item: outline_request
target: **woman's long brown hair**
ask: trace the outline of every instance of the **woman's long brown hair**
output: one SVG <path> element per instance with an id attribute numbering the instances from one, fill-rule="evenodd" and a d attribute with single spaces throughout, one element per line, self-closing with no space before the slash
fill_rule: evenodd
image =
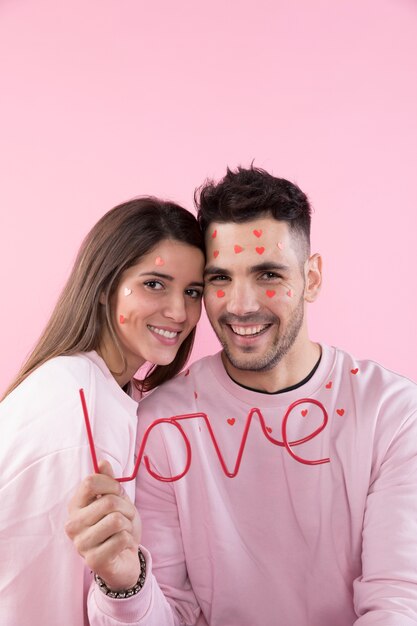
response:
<path id="1" fill-rule="evenodd" d="M 110 302 L 124 271 L 137 262 L 163 240 L 169 239 L 179 241 L 195 247 L 204 252 L 204 241 L 195 217 L 185 209 L 173 203 L 152 197 L 140 197 L 114 207 L 99 220 L 86 237 L 79 251 L 73 269 L 39 341 L 6 392 L 4 398 L 36 369 L 52 357 L 96 350 L 99 346 L 103 329 L 106 325 L 125 363 L 124 357 L 114 329 L 111 313 Z M 181 345 L 173 362 L 167 365 L 151 367 L 142 381 L 134 381 L 141 391 L 148 391 L 176 375 L 184 366 L 191 351 L 195 335 L 195 328 Z"/>

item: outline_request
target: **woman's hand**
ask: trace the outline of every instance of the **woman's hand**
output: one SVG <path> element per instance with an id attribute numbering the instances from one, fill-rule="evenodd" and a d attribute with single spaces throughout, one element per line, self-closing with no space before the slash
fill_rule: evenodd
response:
<path id="1" fill-rule="evenodd" d="M 100 473 L 88 476 L 83 480 L 69 504 L 69 519 L 65 526 L 65 531 L 89 567 L 102 578 L 109 588 L 116 591 L 133 587 L 140 576 L 140 566 L 138 556 L 138 548 L 141 536 L 141 522 L 136 508 L 124 491 L 120 483 L 114 479 L 111 467 L 107 460 L 99 463 Z"/>

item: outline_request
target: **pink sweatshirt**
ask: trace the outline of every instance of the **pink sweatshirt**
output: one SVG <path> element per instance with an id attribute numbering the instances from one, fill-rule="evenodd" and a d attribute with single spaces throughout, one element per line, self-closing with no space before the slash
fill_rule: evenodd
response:
<path id="1" fill-rule="evenodd" d="M 93 472 L 78 388 L 84 388 L 98 455 L 109 460 L 118 476 L 132 473 L 137 422 L 137 403 L 124 393 L 117 384 L 103 361 L 95 352 L 52 359 L 35 371 L 0 404 L 0 626 L 87 626 L 86 599 L 92 576 L 63 530 L 68 516 L 67 505 L 74 490 L 85 476 Z M 126 490 L 134 495 L 132 483 L 125 483 Z"/>
<path id="2" fill-rule="evenodd" d="M 417 625 L 417 385 L 369 361 L 356 361 L 344 352 L 325 346 L 317 372 L 306 384 L 294 390 L 274 395 L 259 393 L 238 386 L 226 374 L 219 354 L 196 362 L 189 370 L 160 388 L 141 403 L 139 414 L 139 443 L 147 426 L 157 418 L 202 412 L 208 416 L 228 470 L 233 473 L 250 409 L 261 409 L 265 430 L 257 413 L 251 422 L 239 472 L 233 479 L 225 475 L 203 417 L 179 421 L 193 449 L 191 466 L 185 477 L 175 482 L 161 482 L 150 476 L 142 462 L 135 496 L 143 521 L 143 544 L 148 551 L 148 576 L 144 587 L 138 595 L 124 600 L 109 600 L 94 584 L 88 601 L 92 626 L 120 626 L 124 624 L 154 626 L 193 624 L 198 617 L 212 626 L 409 626 Z M 160 424 L 152 430 L 145 447 L 153 471 L 165 477 L 181 473 L 186 461 L 185 446 L 180 432 L 173 424 Z M 272 441 L 305 442 L 281 447 Z M 301 461 L 327 461 L 313 465 Z"/>

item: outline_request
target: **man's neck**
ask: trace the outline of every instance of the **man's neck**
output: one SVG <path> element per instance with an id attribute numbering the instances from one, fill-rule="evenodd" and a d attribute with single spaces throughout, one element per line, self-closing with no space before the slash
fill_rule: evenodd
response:
<path id="1" fill-rule="evenodd" d="M 224 352 L 222 354 L 222 361 L 229 376 L 237 383 L 251 389 L 269 393 L 273 393 L 296 385 L 306 378 L 314 368 L 321 355 L 321 349 L 319 345 L 308 340 L 301 346 L 293 346 L 289 353 L 283 357 L 279 363 L 271 369 L 264 371 L 242 370 L 233 366 L 227 358 Z"/>

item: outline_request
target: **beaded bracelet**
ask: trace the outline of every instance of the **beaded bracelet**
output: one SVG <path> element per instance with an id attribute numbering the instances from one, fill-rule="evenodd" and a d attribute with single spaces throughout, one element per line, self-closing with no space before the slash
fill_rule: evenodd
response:
<path id="1" fill-rule="evenodd" d="M 121 599 L 128 598 L 137 594 L 141 590 L 144 585 L 146 576 L 146 561 L 144 556 L 140 549 L 138 549 L 138 556 L 140 564 L 140 574 L 137 583 L 132 587 L 128 589 L 118 591 L 114 591 L 109 588 L 106 584 L 101 577 L 96 574 L 94 576 L 95 581 L 102 592 L 107 596 L 111 598 L 117 599 Z"/>

